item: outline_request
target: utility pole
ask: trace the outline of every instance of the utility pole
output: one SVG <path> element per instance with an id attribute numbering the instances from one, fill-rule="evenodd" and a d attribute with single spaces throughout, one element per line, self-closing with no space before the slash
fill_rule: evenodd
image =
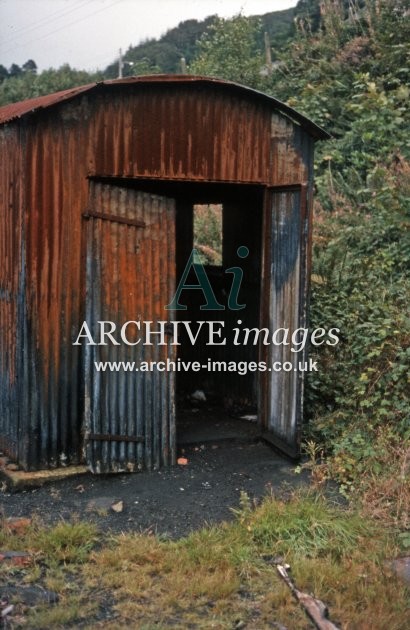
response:
<path id="1" fill-rule="evenodd" d="M 186 59 L 183 57 L 182 56 L 180 60 L 181 74 L 187 74 L 187 68 Z"/>
<path id="2" fill-rule="evenodd" d="M 120 47 L 119 51 L 118 68 L 118 78 L 123 78 L 123 65 L 122 50 Z"/>
<path id="3" fill-rule="evenodd" d="M 272 73 L 272 63 L 271 46 L 269 34 L 270 33 L 266 32 L 264 33 L 265 53 L 265 61 L 268 74 Z"/>

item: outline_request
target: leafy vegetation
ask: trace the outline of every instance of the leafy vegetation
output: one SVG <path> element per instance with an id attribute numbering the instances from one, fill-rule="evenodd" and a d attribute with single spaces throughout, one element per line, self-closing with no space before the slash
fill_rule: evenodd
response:
<path id="1" fill-rule="evenodd" d="M 222 206 L 217 204 L 199 204 L 194 206 L 194 223 L 193 227 L 194 235 L 194 247 L 199 254 L 201 263 L 218 266 L 222 265 Z"/>
<path id="2" fill-rule="evenodd" d="M 284 50 L 274 50 L 276 60 L 270 73 L 262 72 L 262 50 L 257 48 L 259 25 L 240 16 L 228 21 L 216 21 L 201 41 L 197 59 L 191 66 L 192 70 L 241 81 L 275 95 L 319 122 L 332 133 L 333 139 L 320 145 L 317 150 L 315 224 L 311 311 L 311 328 L 337 326 L 341 332 L 341 341 L 335 349 L 322 347 L 311 350 L 321 366 L 320 373 L 309 375 L 306 410 L 310 420 L 305 437 L 316 444 L 315 472 L 339 480 L 343 492 L 365 500 L 367 508 L 374 507 L 375 514 L 403 528 L 408 526 L 410 451 L 409 377 L 410 367 L 409 269 L 410 265 L 410 186 L 408 97 L 409 20 L 405 1 L 388 0 L 352 2 L 303 0 L 295 9 L 297 32 Z M 316 458 L 327 456 L 326 464 L 318 468 Z"/>
<path id="3" fill-rule="evenodd" d="M 143 73 L 136 70 L 141 62 L 145 63 L 147 70 L 152 69 L 156 72 L 167 73 L 181 73 L 181 58 L 184 58 L 188 67 L 198 56 L 198 44 L 206 40 L 214 24 L 219 22 L 218 16 L 210 16 L 201 21 L 193 19 L 183 21 L 176 27 L 167 31 L 161 38 L 148 40 L 136 46 L 130 46 L 124 55 L 125 67 L 124 72 L 125 76 Z M 257 31 L 257 47 L 263 49 L 264 32 L 268 33 L 271 41 L 278 47 L 286 43 L 293 33 L 294 29 L 293 19 L 295 10 L 291 8 L 281 11 L 270 12 L 259 17 L 253 17 L 243 20 L 243 24 L 259 25 L 260 27 Z M 108 79 L 117 77 L 118 63 L 112 63 L 106 69 L 104 74 Z M 231 20 L 223 20 L 224 26 L 231 29 Z M 239 53 L 238 47 L 235 53 Z"/>
<path id="4" fill-rule="evenodd" d="M 136 74 L 135 70 L 142 61 L 148 68 L 152 68 L 157 72 L 168 74 L 181 72 L 181 57 L 189 64 L 196 53 L 196 45 L 198 40 L 214 20 L 216 16 L 211 16 L 202 21 L 198 21 L 194 19 L 182 22 L 176 27 L 167 31 L 161 38 L 148 40 L 136 46 L 130 46 L 124 56 L 125 67 L 124 72 L 125 77 Z M 104 74 L 107 78 L 117 78 L 118 64 L 114 62 L 107 67 Z"/>
<path id="5" fill-rule="evenodd" d="M 182 57 L 188 66 L 198 55 L 198 43 L 202 37 L 218 18 L 212 15 L 202 20 L 189 19 L 182 22 L 157 39 L 149 39 L 127 49 L 123 57 L 123 76 L 130 76 L 161 73 L 170 74 L 182 72 L 181 61 Z M 35 61 L 31 59 L 21 66 L 14 63 L 8 68 L 0 64 L 0 106 L 5 104 L 22 100 L 104 79 L 112 79 L 118 77 L 118 60 L 114 61 L 102 71 L 94 73 L 73 69 L 67 63 L 58 69 L 48 69 L 38 74 Z M 294 33 L 294 8 L 281 11 L 271 12 L 261 16 L 249 18 L 251 24 L 259 24 L 257 31 L 257 47 L 263 49 L 263 35 L 265 31 L 277 47 L 285 44 Z M 248 79 L 244 75 L 243 82 Z"/>
<path id="6" fill-rule="evenodd" d="M 28 71 L 22 72 L 8 78 L 0 83 L 0 106 L 5 104 L 36 97 L 58 91 L 97 81 L 102 79 L 102 74 L 98 73 L 91 74 L 85 71 L 81 71 L 73 69 L 67 64 L 58 69 L 49 69 L 39 73 Z"/>
<path id="7" fill-rule="evenodd" d="M 407 496 L 403 505 L 390 500 L 390 512 L 383 510 L 384 518 L 391 516 L 404 527 L 407 523 L 410 420 L 409 414 L 410 322 L 408 313 L 410 252 L 409 224 L 410 220 L 410 167 L 409 163 L 407 62 L 409 50 L 405 3 L 385 1 L 379 3 L 365 2 L 346 15 L 342 3 L 325 3 L 320 34 L 313 36 L 303 34 L 291 45 L 286 68 L 282 67 L 275 87 L 284 91 L 288 101 L 327 126 L 335 138 L 320 148 L 316 179 L 318 191 L 317 197 L 311 320 L 312 327 L 333 325 L 341 329 L 341 342 L 332 354 L 321 348 L 316 354 L 322 365 L 322 371 L 308 380 L 308 409 L 311 419 L 309 431 L 330 457 L 328 473 L 342 483 L 342 490 L 361 495 L 371 478 L 374 489 L 376 478 L 382 489 L 390 486 L 391 465 L 400 449 L 401 485 L 400 497 Z"/>
<path id="8" fill-rule="evenodd" d="M 198 44 L 198 56 L 190 66 L 190 73 L 199 75 L 216 76 L 256 88 L 262 87 L 263 79 L 260 73 L 264 60 L 258 41 L 258 36 L 261 26 L 259 22 L 255 23 L 238 14 L 234 19 L 227 20 L 219 18 L 210 26 L 207 32 L 203 35 Z"/>

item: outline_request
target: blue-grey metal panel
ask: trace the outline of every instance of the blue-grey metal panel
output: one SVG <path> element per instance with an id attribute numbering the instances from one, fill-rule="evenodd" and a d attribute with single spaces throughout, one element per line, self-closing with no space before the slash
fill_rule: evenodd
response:
<path id="1" fill-rule="evenodd" d="M 297 457 L 300 452 L 300 445 L 303 404 L 303 389 L 304 371 L 299 370 L 299 363 L 303 364 L 306 358 L 306 350 L 294 351 L 295 347 L 292 343 L 292 335 L 297 329 L 306 327 L 307 281 L 308 257 L 309 247 L 307 234 L 309 223 L 309 207 L 307 195 L 307 185 L 291 187 L 270 192 L 266 211 L 268 215 L 264 228 L 270 231 L 270 238 L 266 246 L 264 290 L 265 294 L 265 318 L 271 332 L 281 328 L 288 330 L 287 344 L 271 344 L 265 355 L 270 369 L 262 380 L 260 404 L 264 436 L 292 457 Z M 285 365 L 287 369 L 275 372 L 274 363 L 278 367 Z M 277 339 L 283 339 L 284 332 Z"/>

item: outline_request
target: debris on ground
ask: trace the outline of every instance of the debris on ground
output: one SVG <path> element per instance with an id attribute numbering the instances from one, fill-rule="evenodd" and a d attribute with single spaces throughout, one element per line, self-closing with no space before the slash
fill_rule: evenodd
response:
<path id="1" fill-rule="evenodd" d="M 307 482 L 309 477 L 308 470 L 297 476 L 294 472 L 294 464 L 282 457 L 262 442 L 240 445 L 226 441 L 213 441 L 206 447 L 202 441 L 186 448 L 178 454 L 188 460 L 188 465 L 180 465 L 151 472 L 143 471 L 135 474 L 101 475 L 83 474 L 53 482 L 53 486 L 60 491 L 60 500 L 50 494 L 50 487 L 30 488 L 17 494 L 6 492 L 0 496 L 4 514 L 2 524 L 7 517 L 22 518 L 32 518 L 46 525 L 78 519 L 94 523 L 103 531 L 119 532 L 152 528 L 157 532 L 173 538 L 184 536 L 208 523 L 214 523 L 233 518 L 230 508 L 238 505 L 241 490 L 247 492 L 251 499 L 266 496 L 267 483 L 277 491 L 283 485 L 297 487 Z M 120 501 L 124 501 L 124 511 L 115 513 L 110 507 Z"/>
<path id="2" fill-rule="evenodd" d="M 258 416 L 254 414 L 247 414 L 249 415 L 244 415 L 240 416 L 240 420 L 241 419 L 251 422 L 257 422 L 258 418 Z"/>
<path id="3" fill-rule="evenodd" d="M 5 530 L 9 533 L 13 534 L 20 535 L 24 534 L 32 522 L 30 518 L 16 517 L 8 517 L 3 523 Z"/>
<path id="4" fill-rule="evenodd" d="M 295 598 L 300 604 L 317 629 L 320 630 L 339 630 L 339 628 L 328 619 L 328 608 L 322 601 L 306 593 L 299 590 L 295 585 L 289 575 L 290 565 L 278 562 L 274 562 L 280 576 L 288 586 Z"/>
<path id="5" fill-rule="evenodd" d="M 206 402 L 207 399 L 204 391 L 199 389 L 197 389 L 192 393 L 190 398 L 195 401 Z"/>
<path id="6" fill-rule="evenodd" d="M 32 558 L 31 554 L 25 552 L 19 551 L 14 551 L 2 550 L 0 553 L 0 565 L 5 562 L 14 566 L 19 567 L 29 566 L 32 562 Z"/>

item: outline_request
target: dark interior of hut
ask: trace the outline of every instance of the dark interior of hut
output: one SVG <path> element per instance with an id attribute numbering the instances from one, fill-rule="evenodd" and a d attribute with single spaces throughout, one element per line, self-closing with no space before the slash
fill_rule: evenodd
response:
<path id="1" fill-rule="evenodd" d="M 180 290 L 180 304 L 188 308 L 175 312 L 179 321 L 192 322 L 191 338 L 182 327 L 178 356 L 186 363 L 196 361 L 202 366 L 199 371 L 179 371 L 176 376 L 177 429 L 178 446 L 233 440 L 247 441 L 257 436 L 257 372 L 248 371 L 249 362 L 258 362 L 258 349 L 252 333 L 244 343 L 244 328 L 260 328 L 260 306 L 263 192 L 260 188 L 234 185 L 196 185 L 180 196 L 176 195 L 177 207 L 176 240 L 177 282 L 188 273 L 184 284 L 202 287 Z M 199 274 L 205 272 L 213 292 L 208 301 L 208 309 Z M 213 223 L 213 238 L 210 248 L 218 252 L 209 252 L 209 237 L 203 224 L 207 219 Z M 215 236 L 215 217 L 221 214 L 219 244 Z M 197 332 L 199 337 L 193 345 L 192 338 Z M 200 331 L 198 322 L 205 321 Z M 194 247 L 194 257 L 190 258 Z"/>

